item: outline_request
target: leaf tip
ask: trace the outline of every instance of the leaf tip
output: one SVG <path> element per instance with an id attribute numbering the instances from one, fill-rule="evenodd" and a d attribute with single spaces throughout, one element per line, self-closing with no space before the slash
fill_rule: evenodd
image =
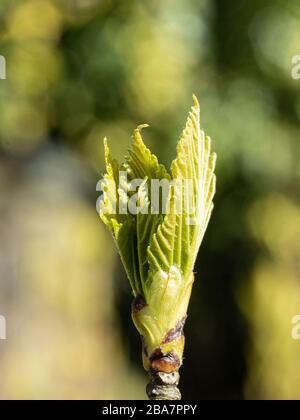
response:
<path id="1" fill-rule="evenodd" d="M 140 126 L 139 124 L 135 130 L 135 132 L 139 132 L 143 129 L 149 127 L 149 124 L 140 124 Z"/>
<path id="2" fill-rule="evenodd" d="M 103 142 L 104 150 L 105 158 L 107 159 L 109 157 L 110 153 L 108 144 L 108 140 L 107 137 L 104 137 Z"/>
<path id="3" fill-rule="evenodd" d="M 200 109 L 199 101 L 198 100 L 195 94 L 193 94 L 192 98 L 193 96 L 194 106 L 195 108 Z"/>

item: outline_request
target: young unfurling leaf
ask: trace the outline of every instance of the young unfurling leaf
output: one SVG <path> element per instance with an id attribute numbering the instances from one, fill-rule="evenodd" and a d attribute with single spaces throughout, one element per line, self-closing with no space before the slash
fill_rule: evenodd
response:
<path id="1" fill-rule="evenodd" d="M 133 321 L 142 338 L 143 348 L 143 362 L 146 370 L 152 372 L 163 372 L 168 375 L 177 372 L 182 363 L 184 343 L 183 329 L 194 278 L 193 269 L 197 255 L 212 212 L 216 183 L 215 171 L 216 156 L 211 150 L 211 141 L 200 128 L 200 112 L 198 100 L 194 96 L 194 103 L 188 117 L 187 122 L 177 146 L 177 158 L 172 162 L 170 174 L 144 144 L 141 135 L 141 130 L 145 126 L 139 126 L 134 132 L 132 146 L 124 163 L 120 166 L 111 156 L 105 139 L 106 174 L 103 181 L 103 194 L 100 209 L 100 217 L 111 230 L 131 285 L 134 297 L 132 308 Z M 162 184 L 167 186 L 166 202 L 154 203 L 154 199 L 162 196 L 157 190 Z M 150 387 L 150 396 L 154 398 L 158 387 Z M 171 397 L 160 389 L 161 397 Z M 132 185 L 138 185 L 134 196 Z M 137 207 L 135 212 L 132 203 Z"/>

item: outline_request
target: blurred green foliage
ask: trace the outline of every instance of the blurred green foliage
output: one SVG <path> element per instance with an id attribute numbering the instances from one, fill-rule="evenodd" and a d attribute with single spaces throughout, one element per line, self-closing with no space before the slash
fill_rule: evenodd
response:
<path id="1" fill-rule="evenodd" d="M 196 279 L 186 331 L 187 338 L 186 359 L 181 373 L 184 398 L 300 398 L 298 386 L 300 343 L 291 340 L 291 317 L 300 311 L 299 247 L 300 123 L 300 81 L 291 78 L 292 56 L 300 54 L 300 3 L 296 0 L 254 0 L 250 2 L 221 0 L 2 0 L 0 4 L 0 53 L 7 59 L 7 79 L 0 82 L 0 312 L 7 315 L 9 340 L 0 344 L 1 398 L 142 398 L 144 378 L 140 368 L 139 343 L 129 317 L 131 298 L 126 278 L 94 209 L 96 198 L 95 184 L 104 168 L 101 139 L 107 134 L 114 155 L 121 158 L 126 151 L 132 130 L 140 123 L 151 123 L 145 135 L 146 142 L 167 164 L 171 162 L 192 94 L 196 92 L 202 106 L 202 125 L 213 140 L 218 156 L 218 190 L 215 209 L 196 267 Z"/>

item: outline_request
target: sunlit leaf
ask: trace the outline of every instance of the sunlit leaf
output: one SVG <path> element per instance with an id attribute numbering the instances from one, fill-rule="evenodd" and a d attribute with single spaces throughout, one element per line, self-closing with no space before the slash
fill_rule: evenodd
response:
<path id="1" fill-rule="evenodd" d="M 159 227 L 151 242 L 148 252 L 151 270 L 155 271 L 160 268 L 167 272 L 173 264 L 180 269 L 184 276 L 188 276 L 194 265 L 196 257 L 213 209 L 212 201 L 215 191 L 216 178 L 214 174 L 216 159 L 216 154 L 211 152 L 211 141 L 200 128 L 200 108 L 197 100 L 194 96 L 194 105 L 190 113 L 184 130 L 177 147 L 177 158 L 173 161 L 171 169 L 174 182 L 174 186 L 170 188 L 168 204 L 168 213 Z"/>
<path id="2" fill-rule="evenodd" d="M 196 97 L 177 147 L 177 156 L 171 167 L 172 179 L 163 165 L 159 164 L 156 156 L 145 146 L 140 132 L 145 125 L 138 127 L 134 132 L 132 146 L 124 163 L 120 166 L 111 158 L 107 144 L 105 142 L 105 152 L 107 173 L 103 180 L 109 185 L 116 184 L 116 188 L 108 188 L 104 189 L 100 215 L 102 219 L 111 229 L 136 298 L 133 304 L 132 314 L 134 322 L 143 339 L 145 352 L 143 357 L 145 369 L 161 369 L 166 372 L 177 370 L 182 362 L 184 339 L 182 332 L 194 279 L 193 270 L 198 251 L 208 224 L 213 207 L 213 197 L 215 192 L 216 178 L 214 174 L 216 155 L 211 152 L 211 141 L 200 128 L 200 109 Z M 159 188 L 162 181 L 167 181 L 166 203 L 161 202 L 158 207 L 154 208 L 154 194 L 159 190 L 158 198 L 163 201 Z M 131 213 L 126 214 L 113 214 L 114 208 L 128 205 L 129 209 L 133 205 Z M 151 189 L 153 181 L 159 181 L 155 189 Z M 151 357 L 160 353 L 162 360 Z"/>

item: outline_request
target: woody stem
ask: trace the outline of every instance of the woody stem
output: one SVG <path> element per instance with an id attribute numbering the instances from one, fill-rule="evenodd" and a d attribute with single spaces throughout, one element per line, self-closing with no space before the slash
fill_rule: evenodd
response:
<path id="1" fill-rule="evenodd" d="M 150 381 L 146 388 L 147 394 L 150 400 L 181 400 L 181 394 L 177 386 L 179 382 L 179 375 L 178 371 L 172 372 L 173 373 L 158 372 L 151 370 L 149 373 Z"/>

